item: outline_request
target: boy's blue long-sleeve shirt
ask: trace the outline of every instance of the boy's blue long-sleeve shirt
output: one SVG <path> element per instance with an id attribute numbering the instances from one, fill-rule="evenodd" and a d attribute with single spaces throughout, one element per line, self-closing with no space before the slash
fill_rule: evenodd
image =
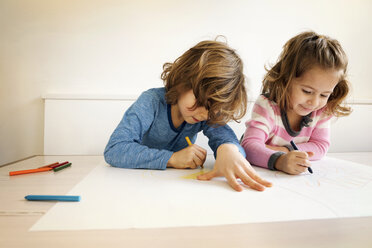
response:
<path id="1" fill-rule="evenodd" d="M 212 127 L 206 124 L 206 120 L 195 124 L 189 124 L 185 122 L 177 129 L 173 126 L 171 115 L 171 106 L 165 102 L 165 88 L 154 88 L 143 92 L 140 96 L 130 107 L 125 113 L 121 121 L 111 136 L 104 152 L 104 156 L 107 163 L 115 167 L 130 168 L 165 169 L 168 161 L 174 152 L 176 152 L 188 146 L 185 137 L 189 136 L 192 142 L 195 142 L 198 132 L 203 131 L 204 135 L 208 137 L 209 141 L 208 143 L 216 156 L 217 148 L 222 144 L 229 143 L 236 144 L 245 158 L 245 153 L 232 129 L 228 125 Z"/>

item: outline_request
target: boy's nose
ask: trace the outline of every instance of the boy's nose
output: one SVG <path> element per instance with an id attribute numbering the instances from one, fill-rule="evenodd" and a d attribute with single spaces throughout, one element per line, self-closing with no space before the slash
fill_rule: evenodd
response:
<path id="1" fill-rule="evenodd" d="M 208 118 L 208 110 L 207 110 L 204 108 L 203 108 L 200 113 L 200 118 L 201 116 L 202 120 L 207 120 Z"/>

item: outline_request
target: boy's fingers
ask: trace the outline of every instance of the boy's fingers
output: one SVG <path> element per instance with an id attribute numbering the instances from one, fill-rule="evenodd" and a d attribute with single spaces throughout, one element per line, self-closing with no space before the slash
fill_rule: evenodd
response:
<path id="1" fill-rule="evenodd" d="M 229 184 L 233 189 L 237 191 L 241 191 L 243 190 L 242 186 L 241 186 L 233 175 L 226 175 L 226 178 Z M 214 171 L 213 170 L 211 171 L 198 176 L 197 179 L 200 180 L 210 180 L 213 178 L 218 176 L 218 174 Z"/>
<path id="2" fill-rule="evenodd" d="M 202 151 L 196 151 L 195 154 L 200 161 L 205 161 L 206 157 L 203 153 Z"/>
<path id="3" fill-rule="evenodd" d="M 195 165 L 195 168 L 200 165 L 202 164 L 202 160 L 197 156 L 194 156 L 193 159 L 193 165 Z"/>
<path id="4" fill-rule="evenodd" d="M 256 172 L 251 169 L 250 169 L 246 167 L 245 168 L 246 173 L 250 176 L 248 177 L 252 178 L 255 181 L 262 185 L 266 186 L 267 187 L 272 187 L 272 183 L 268 181 L 263 179 L 259 176 L 258 177 L 258 173 L 257 175 Z"/>
<path id="5" fill-rule="evenodd" d="M 239 192 L 240 192 L 244 189 L 243 188 L 238 182 L 234 175 L 230 174 L 226 175 L 226 178 L 230 186 L 235 190 Z"/>
<path id="6" fill-rule="evenodd" d="M 212 170 L 212 171 L 202 174 L 198 176 L 197 177 L 198 180 L 211 180 L 213 178 L 217 176 L 215 172 L 215 171 Z"/>
<path id="7" fill-rule="evenodd" d="M 245 173 L 244 174 L 240 174 L 238 175 L 240 179 L 241 179 L 243 183 L 251 188 L 259 191 L 262 191 L 266 188 L 260 184 L 256 182 L 252 179 Z"/>

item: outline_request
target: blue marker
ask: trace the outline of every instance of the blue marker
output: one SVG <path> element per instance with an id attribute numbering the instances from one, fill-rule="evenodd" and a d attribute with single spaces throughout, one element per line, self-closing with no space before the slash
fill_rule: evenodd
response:
<path id="1" fill-rule="evenodd" d="M 292 146 L 294 150 L 299 150 L 295 143 L 293 142 L 295 141 L 290 141 L 290 143 Z M 311 168 L 312 167 L 309 167 L 307 168 L 310 173 L 312 174 L 313 172 Z"/>
<path id="2" fill-rule="evenodd" d="M 76 196 L 60 195 L 29 195 L 25 196 L 25 199 L 31 201 L 71 201 L 76 202 L 80 201 L 80 196 Z"/>

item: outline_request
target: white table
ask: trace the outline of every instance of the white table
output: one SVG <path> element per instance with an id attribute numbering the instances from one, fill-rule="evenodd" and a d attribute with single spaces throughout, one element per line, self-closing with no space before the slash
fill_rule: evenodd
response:
<path id="1" fill-rule="evenodd" d="M 53 206 L 55 202 L 46 202 L 29 204 L 24 198 L 30 191 L 44 193 L 52 186 L 56 194 L 66 194 L 102 160 L 102 156 L 37 156 L 8 166 L 0 167 L 0 247 L 51 247 L 55 248 L 62 247 L 170 247 L 269 247 L 372 247 L 372 217 L 313 220 L 232 225 L 205 227 L 193 227 L 149 229 L 101 230 L 63 231 L 44 231 L 30 232 L 29 230 L 35 222 Z M 10 177 L 8 175 L 9 171 L 32 168 L 57 161 L 67 161 L 80 165 L 53 176 L 41 173 Z M 328 156 L 365 164 L 372 166 L 372 153 L 333 153 Z"/>

